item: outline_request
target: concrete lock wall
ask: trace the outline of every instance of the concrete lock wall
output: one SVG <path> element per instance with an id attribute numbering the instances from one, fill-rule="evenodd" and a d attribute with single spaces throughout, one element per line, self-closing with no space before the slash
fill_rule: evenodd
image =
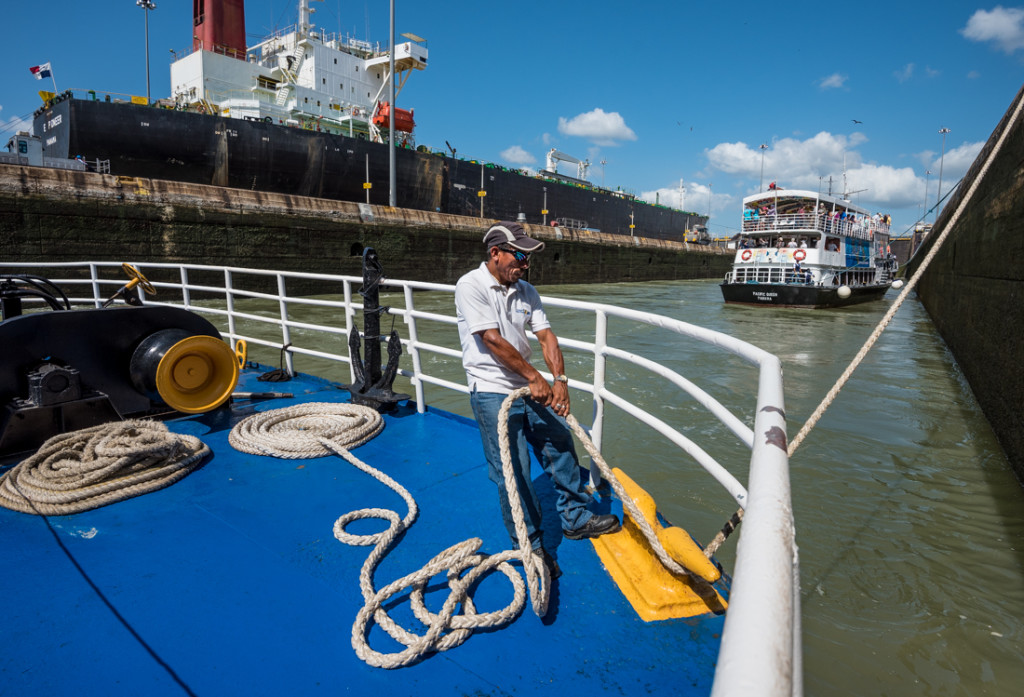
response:
<path id="1" fill-rule="evenodd" d="M 375 248 L 388 277 L 451 283 L 486 257 L 481 238 L 492 220 L 238 189 L 12 165 L 0 165 L 0 260 L 8 262 L 94 260 L 218 264 L 271 269 L 361 275 L 361 254 L 364 247 Z M 536 257 L 527 278 L 536 285 L 720 278 L 729 270 L 733 254 L 720 249 L 677 242 L 527 225 L 529 234 L 545 241 L 546 249 Z"/>
<path id="2" fill-rule="evenodd" d="M 912 260 L 908 271 L 914 273 L 962 206 L 962 212 L 919 282 L 917 293 L 962 370 L 1019 478 L 1024 481 L 1024 292 L 1024 210 L 1024 113 L 1011 123 L 1011 116 L 1024 96 L 1022 89 L 941 213 L 934 228 Z M 1003 132 L 1007 136 L 983 180 L 978 177 Z M 977 190 L 968 199 L 968 192 L 976 182 Z"/>

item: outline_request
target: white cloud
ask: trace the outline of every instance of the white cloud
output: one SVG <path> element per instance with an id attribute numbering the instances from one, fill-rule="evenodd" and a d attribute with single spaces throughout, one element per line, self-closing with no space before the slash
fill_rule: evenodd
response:
<path id="1" fill-rule="evenodd" d="M 941 170 L 945 181 L 952 181 L 957 180 L 964 176 L 967 170 L 977 157 L 984 145 L 983 141 L 973 143 L 965 143 L 957 147 L 946 150 L 944 156 L 940 153 L 932 153 L 934 158 L 928 166 L 934 176 Z"/>
<path id="2" fill-rule="evenodd" d="M 559 117 L 558 122 L 558 130 L 562 135 L 584 137 L 599 145 L 606 146 L 616 145 L 620 141 L 638 139 L 633 130 L 628 127 L 621 115 L 617 112 L 606 113 L 601 108 L 596 108 L 590 112 L 580 114 L 570 119 Z"/>
<path id="3" fill-rule="evenodd" d="M 842 88 L 848 78 L 848 76 L 837 73 L 833 73 L 833 74 L 819 81 L 819 86 L 821 89 Z"/>
<path id="4" fill-rule="evenodd" d="M 650 203 L 656 203 L 678 209 L 682 206 L 682 210 L 707 216 L 710 204 L 712 212 L 726 210 L 733 206 L 738 205 L 739 201 L 732 195 L 725 193 L 715 193 L 713 186 L 706 185 L 695 181 L 684 182 L 684 192 L 681 198 L 678 185 L 662 187 L 653 191 L 645 191 L 640 194 L 639 198 Z"/>
<path id="5" fill-rule="evenodd" d="M 893 73 L 899 83 L 903 83 L 910 79 L 913 74 L 915 65 L 913 63 L 909 63 L 901 69 Z"/>
<path id="6" fill-rule="evenodd" d="M 747 193 L 752 193 L 774 181 L 784 188 L 828 192 L 830 186 L 833 193 L 841 193 L 844 185 L 843 174 L 845 166 L 847 188 L 851 191 L 865 190 L 855 195 L 855 201 L 862 205 L 890 210 L 915 205 L 921 202 L 924 188 L 924 176 L 918 177 L 911 167 L 895 167 L 863 162 L 860 153 L 853 148 L 868 141 L 864 134 L 856 133 L 849 136 L 821 132 L 805 140 L 788 138 L 775 141 L 764 153 L 764 177 L 761 181 L 761 150 L 743 143 L 724 143 L 705 151 L 711 166 L 728 174 L 751 181 L 755 184 Z M 951 160 L 961 160 L 960 153 L 955 156 L 950 150 L 946 155 L 946 172 L 951 171 Z M 968 148 L 963 155 L 968 164 L 973 161 Z M 921 153 L 919 158 L 934 154 Z"/>
<path id="7" fill-rule="evenodd" d="M 0 118 L 0 132 L 3 136 L 3 142 L 6 142 L 7 138 L 17 132 L 22 131 L 31 132 L 33 128 L 31 118 L 13 117 L 9 119 Z M 4 108 L 0 105 L 0 112 Z"/>
<path id="8" fill-rule="evenodd" d="M 530 153 L 517 144 L 504 150 L 500 154 L 501 158 L 506 162 L 516 165 L 528 165 L 536 162 L 536 158 Z"/>
<path id="9" fill-rule="evenodd" d="M 961 34 L 969 40 L 984 42 L 994 42 L 1005 53 L 1010 54 L 1024 47 L 1024 8 L 1005 8 L 997 5 L 992 11 L 978 10 L 969 18 L 966 26 L 960 30 Z"/>
<path id="10" fill-rule="evenodd" d="M 970 79 L 976 79 L 980 77 L 980 73 L 976 70 L 972 70 L 967 73 L 967 78 Z"/>
<path id="11" fill-rule="evenodd" d="M 770 182 L 784 173 L 789 187 L 810 187 L 816 190 L 819 177 L 842 172 L 845 152 L 847 168 L 859 165 L 859 154 L 849 149 L 866 141 L 866 137 L 857 132 L 849 137 L 822 132 L 806 140 L 786 138 L 775 141 L 764 153 L 764 182 Z M 722 143 L 705 152 L 711 166 L 728 174 L 760 180 L 762 157 L 760 147 L 740 143 Z"/>

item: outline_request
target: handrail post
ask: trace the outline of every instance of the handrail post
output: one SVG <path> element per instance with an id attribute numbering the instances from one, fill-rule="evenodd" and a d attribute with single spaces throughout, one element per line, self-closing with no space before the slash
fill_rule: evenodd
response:
<path id="1" fill-rule="evenodd" d="M 607 314 L 601 310 L 595 310 L 595 334 L 593 387 L 594 415 L 590 433 L 593 442 L 599 451 L 601 447 L 603 435 L 604 405 L 603 393 L 606 382 L 606 360 L 605 350 L 607 346 Z M 601 476 L 598 468 L 593 465 L 590 469 L 590 484 L 595 489 L 601 485 Z"/>
<path id="2" fill-rule="evenodd" d="M 189 283 L 188 280 L 188 271 L 186 266 L 182 265 L 179 269 L 180 273 L 183 306 L 186 310 L 191 308 Z"/>
<path id="3" fill-rule="evenodd" d="M 421 372 L 421 363 L 418 342 L 418 336 L 415 318 L 413 314 L 414 308 L 413 290 L 409 285 L 403 285 L 406 308 L 405 319 L 409 333 L 409 352 L 412 360 L 413 372 L 412 382 L 414 387 L 418 413 L 425 413 L 425 403 L 423 383 L 420 378 Z"/>
<path id="4" fill-rule="evenodd" d="M 235 347 L 236 328 L 232 278 L 232 274 L 229 268 L 224 268 L 226 307 L 228 314 L 228 337 L 233 350 Z"/>
<path id="5" fill-rule="evenodd" d="M 97 265 L 94 263 L 90 263 L 89 266 L 92 289 L 93 289 L 93 303 L 95 308 L 100 308 L 103 301 L 100 296 Z"/>
<path id="6" fill-rule="evenodd" d="M 283 274 L 277 274 L 278 298 L 280 311 L 282 334 L 282 347 L 291 344 L 290 331 L 288 324 L 288 313 L 286 295 L 285 279 Z M 295 374 L 293 366 L 293 356 L 291 351 L 284 350 L 284 360 L 287 371 L 291 376 Z"/>
<path id="7" fill-rule="evenodd" d="M 343 292 L 345 308 L 345 335 L 350 337 L 355 320 L 355 311 L 352 302 L 352 289 L 350 281 L 346 280 L 343 283 Z M 349 382 L 354 383 L 356 379 L 356 367 L 353 361 L 349 360 L 350 376 Z"/>

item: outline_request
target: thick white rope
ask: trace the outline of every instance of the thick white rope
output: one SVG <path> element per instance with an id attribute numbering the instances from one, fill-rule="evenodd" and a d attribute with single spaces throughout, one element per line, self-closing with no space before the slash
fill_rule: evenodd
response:
<path id="1" fill-rule="evenodd" d="M 566 422 L 587 451 L 600 472 L 603 479 L 608 481 L 630 517 L 640 530 L 657 557 L 665 568 L 677 575 L 687 575 L 698 581 L 703 580 L 691 573 L 671 557 L 667 553 L 650 524 L 614 474 L 589 436 L 570 412 L 565 418 Z M 502 408 L 507 413 L 505 407 L 511 400 L 529 396 L 531 390 L 527 387 L 513 392 Z M 503 459 L 508 446 L 506 425 L 506 441 L 500 441 Z M 504 419 L 499 413 L 499 424 L 507 422 L 507 415 Z"/>
<path id="2" fill-rule="evenodd" d="M 54 436 L 42 444 L 37 452 L 0 477 L 0 505 L 21 512 L 42 515 L 66 515 L 86 511 L 167 487 L 199 468 L 210 449 L 196 437 L 171 433 L 163 423 L 141 420 L 126 420 L 97 426 Z"/>
<path id="3" fill-rule="evenodd" d="M 816 424 L 868 353 L 930 264 L 950 233 L 955 227 L 967 205 L 973 197 L 1020 115 L 1024 102 L 1022 98 L 1018 103 L 995 145 L 954 212 L 911 279 L 846 369 L 788 446 L 788 454 L 790 458 Z"/>
<path id="4" fill-rule="evenodd" d="M 394 511 L 380 508 L 359 509 L 343 515 L 334 523 L 334 534 L 339 541 L 350 545 L 374 546 L 360 571 L 360 588 L 365 601 L 352 626 L 352 647 L 361 660 L 375 667 L 396 668 L 409 665 L 430 651 L 443 651 L 466 642 L 474 629 L 503 627 L 519 615 L 525 603 L 526 588 L 521 577 L 508 562 L 519 559 L 526 572 L 535 614 L 546 615 L 550 585 L 549 571 L 539 556 L 533 553 L 522 519 L 523 515 L 508 453 L 503 452 L 503 464 L 519 535 L 519 548 L 488 556 L 477 553 L 483 541 L 478 538 L 467 539 L 440 552 L 423 567 L 376 591 L 372 580 L 375 569 L 397 539 L 415 521 L 419 508 L 410 493 L 392 478 L 355 457 L 348 449 L 368 441 L 383 429 L 383 420 L 375 410 L 357 405 L 317 403 L 255 414 L 236 425 L 228 438 L 233 446 L 245 452 L 290 458 L 313 457 L 334 453 L 395 491 L 406 501 L 409 511 L 403 520 Z M 479 614 L 469 594 L 476 581 L 493 570 L 501 571 L 513 584 L 513 599 L 505 609 Z M 383 608 L 384 602 L 408 588 L 414 616 L 428 628 L 424 634 L 411 633 L 394 622 Z M 446 572 L 450 592 L 438 614 L 426 609 L 423 595 L 431 578 Z M 390 653 L 378 652 L 369 646 L 367 638 L 371 622 L 376 622 L 406 649 Z M 376 518 L 388 521 L 389 527 L 378 534 L 353 535 L 344 529 L 354 520 Z M 356 434 L 345 433 L 346 424 L 354 425 Z M 507 406 L 503 423 L 507 443 Z M 455 614 L 461 604 L 463 612 Z"/>

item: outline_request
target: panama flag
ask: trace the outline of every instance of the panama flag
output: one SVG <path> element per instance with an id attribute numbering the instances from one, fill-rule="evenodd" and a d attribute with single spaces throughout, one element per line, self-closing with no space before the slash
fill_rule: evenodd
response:
<path id="1" fill-rule="evenodd" d="M 38 79 L 42 79 L 51 77 L 51 66 L 49 62 L 29 68 L 33 75 Z"/>

